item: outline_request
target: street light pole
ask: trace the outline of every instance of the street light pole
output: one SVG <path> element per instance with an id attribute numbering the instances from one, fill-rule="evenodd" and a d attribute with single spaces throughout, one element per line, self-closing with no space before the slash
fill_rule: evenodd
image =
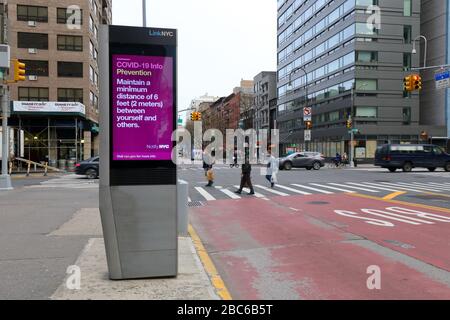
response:
<path id="1" fill-rule="evenodd" d="M 426 68 L 427 62 L 427 54 L 428 40 L 425 36 L 421 35 L 420 35 L 414 39 L 413 42 L 413 47 L 412 54 L 416 54 L 417 53 L 416 46 L 416 41 L 420 39 L 423 39 L 425 43 L 424 50 L 424 68 Z"/>
<path id="2" fill-rule="evenodd" d="M 143 18 L 143 27 L 147 27 L 147 13 L 146 4 L 146 0 L 142 0 L 142 4 Z"/>
<path id="3" fill-rule="evenodd" d="M 308 79 L 308 75 L 304 67 L 297 67 L 292 70 L 289 75 L 289 86 L 292 87 L 292 74 L 293 74 L 300 70 L 305 74 L 305 98 L 306 96 L 305 103 L 305 108 L 308 107 L 308 86 L 309 82 Z M 309 148 L 306 147 L 307 146 L 307 142 L 305 141 L 305 151 L 308 151 Z"/>
<path id="4" fill-rule="evenodd" d="M 356 84 L 356 82 L 355 82 L 352 87 L 351 92 L 351 113 L 349 117 L 349 118 L 352 122 L 351 133 L 350 132 L 351 137 L 350 144 L 350 155 L 349 159 L 351 168 L 355 168 L 355 164 L 354 159 L 355 159 L 354 146 L 355 134 L 353 130 L 354 128 L 354 122 L 355 124 L 354 118 L 356 117 L 355 108 L 355 101 L 354 97 Z M 369 84 L 365 82 L 361 84 L 360 88 L 356 88 L 357 89 L 361 89 L 367 86 Z"/>

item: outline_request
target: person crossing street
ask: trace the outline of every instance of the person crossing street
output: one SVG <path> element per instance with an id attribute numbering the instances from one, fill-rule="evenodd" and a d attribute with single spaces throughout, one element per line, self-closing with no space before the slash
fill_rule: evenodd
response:
<path id="1" fill-rule="evenodd" d="M 250 162 L 249 164 L 249 159 L 246 159 L 246 163 L 242 165 L 242 171 L 241 182 L 240 187 L 238 191 L 235 192 L 238 194 L 242 194 L 243 189 L 246 185 L 247 186 L 249 187 L 250 191 L 249 195 L 253 195 L 255 194 L 253 186 L 251 180 L 251 174 L 252 168 Z"/>

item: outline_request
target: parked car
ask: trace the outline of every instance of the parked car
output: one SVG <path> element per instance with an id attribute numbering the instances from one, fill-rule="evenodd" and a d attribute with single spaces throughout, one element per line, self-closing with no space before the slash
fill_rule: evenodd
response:
<path id="1" fill-rule="evenodd" d="M 405 172 L 411 172 L 413 168 L 426 168 L 433 173 L 437 168 L 442 167 L 448 172 L 450 172 L 450 155 L 445 152 L 439 147 L 435 145 L 430 145 L 426 144 L 422 145 L 397 145 L 392 144 L 380 146 L 377 150 L 375 157 L 375 165 L 387 169 L 394 173 L 397 169 L 401 169 Z"/>
<path id="2" fill-rule="evenodd" d="M 293 168 L 305 168 L 308 170 L 319 170 L 325 166 L 325 157 L 321 153 L 313 152 L 300 152 L 298 153 L 294 153 L 280 159 L 279 163 L 280 167 L 280 170 L 290 170 Z"/>
<path id="3" fill-rule="evenodd" d="M 75 173 L 78 175 L 82 175 L 87 176 L 88 179 L 94 179 L 98 178 L 99 174 L 99 157 L 97 156 L 81 162 L 76 164 L 75 169 Z"/>

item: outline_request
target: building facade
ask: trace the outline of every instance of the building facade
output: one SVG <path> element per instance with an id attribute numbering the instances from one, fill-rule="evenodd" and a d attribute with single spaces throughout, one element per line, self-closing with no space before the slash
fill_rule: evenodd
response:
<path id="1" fill-rule="evenodd" d="M 328 156 L 350 151 L 350 136 L 347 120 L 352 116 L 355 133 L 354 151 L 357 158 L 372 159 L 378 146 L 385 143 L 417 143 L 421 141 L 421 133 L 425 131 L 434 136 L 442 134 L 443 128 L 422 123 L 419 93 L 406 94 L 403 89 L 403 78 L 411 72 L 410 68 L 419 64 L 420 54 L 412 55 L 412 41 L 420 32 L 421 4 L 419 0 L 337 0 L 333 1 L 319 0 L 278 0 L 278 123 L 282 151 L 307 149 L 323 153 Z M 303 110 L 305 106 L 312 107 L 313 130 L 311 142 L 305 144 Z M 376 24 L 377 17 L 381 17 L 381 25 Z"/>
<path id="2" fill-rule="evenodd" d="M 427 66 L 450 65 L 450 39 L 449 35 L 450 17 L 450 1 L 446 0 L 440 1 L 422 0 L 421 29 L 421 34 L 427 38 L 428 43 Z M 446 89 L 436 90 L 434 78 L 438 68 L 421 72 L 424 80 L 423 90 L 421 96 L 421 116 L 424 124 L 445 127 L 446 129 L 441 137 L 431 137 L 433 142 L 445 147 L 450 151 L 450 89 Z M 425 42 L 421 42 L 422 48 Z M 420 61 L 423 61 L 423 55 Z"/>
<path id="3" fill-rule="evenodd" d="M 276 78 L 276 72 L 269 72 L 265 71 L 260 73 L 254 77 L 254 111 L 255 109 L 254 127 L 256 130 L 265 129 L 270 129 L 273 125 L 273 116 L 271 122 L 271 115 L 270 102 L 277 97 Z"/>
<path id="4" fill-rule="evenodd" d="M 51 165 L 66 168 L 68 164 L 98 155 L 99 142 L 98 133 L 99 73 L 97 61 L 99 48 L 98 31 L 100 24 L 110 24 L 112 19 L 111 9 L 111 0 L 80 0 L 76 1 L 62 0 L 56 1 L 34 0 L 9 0 L 7 5 L 8 21 L 8 43 L 11 47 L 11 59 L 17 59 L 26 64 L 26 81 L 10 85 L 10 98 L 13 102 L 9 127 L 14 128 L 15 144 L 15 156 L 35 161 L 48 161 Z"/>

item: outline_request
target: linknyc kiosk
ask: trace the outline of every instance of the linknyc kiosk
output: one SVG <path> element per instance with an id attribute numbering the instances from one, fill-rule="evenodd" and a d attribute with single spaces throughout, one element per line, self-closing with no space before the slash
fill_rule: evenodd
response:
<path id="1" fill-rule="evenodd" d="M 172 161 L 172 133 L 176 128 L 177 67 L 177 30 L 115 26 L 102 26 L 100 30 L 100 46 L 99 65 L 101 77 L 100 109 L 100 209 L 110 278 L 114 280 L 167 277 L 177 277 L 177 175 L 176 166 Z"/>

